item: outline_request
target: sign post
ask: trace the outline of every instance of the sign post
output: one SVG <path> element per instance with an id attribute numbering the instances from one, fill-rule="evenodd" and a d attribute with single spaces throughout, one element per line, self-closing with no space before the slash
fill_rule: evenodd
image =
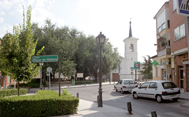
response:
<path id="1" fill-rule="evenodd" d="M 189 0 L 177 0 L 177 12 L 178 14 L 186 16 L 186 26 L 187 38 L 188 52 L 188 62 L 189 60 L 189 16 L 188 18 L 189 14 Z"/>
<path id="2" fill-rule="evenodd" d="M 135 74 L 135 81 L 137 80 L 136 76 L 137 77 L 136 73 L 137 75 L 137 71 L 135 70 L 140 70 L 140 62 L 134 62 L 134 66 Z"/>
<path id="3" fill-rule="evenodd" d="M 31 58 L 33 64 L 34 63 L 39 63 L 52 62 L 58 62 L 59 77 L 59 96 L 61 96 L 60 83 L 60 56 L 58 55 L 42 55 L 40 56 L 32 56 L 32 60 Z"/>
<path id="4" fill-rule="evenodd" d="M 50 72 L 52 72 L 52 68 L 50 67 L 48 67 L 47 70 L 48 73 L 49 71 L 49 90 L 51 90 L 51 85 L 50 80 L 51 82 Z"/>

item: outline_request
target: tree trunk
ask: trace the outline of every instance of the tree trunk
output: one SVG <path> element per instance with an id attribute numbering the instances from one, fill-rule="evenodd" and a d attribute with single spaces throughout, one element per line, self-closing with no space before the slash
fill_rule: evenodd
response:
<path id="1" fill-rule="evenodd" d="M 18 90 L 18 96 L 20 96 L 20 92 L 19 81 L 18 82 L 17 86 Z"/>

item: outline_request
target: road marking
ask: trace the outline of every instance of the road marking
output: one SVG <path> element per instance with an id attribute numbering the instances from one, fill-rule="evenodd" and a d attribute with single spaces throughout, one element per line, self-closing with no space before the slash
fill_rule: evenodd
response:
<path id="1" fill-rule="evenodd" d="M 187 117 L 173 112 L 167 112 L 169 113 L 164 113 L 175 117 Z"/>
<path id="2" fill-rule="evenodd" d="M 151 114 L 145 114 L 146 116 L 151 117 Z M 157 117 L 162 117 L 158 115 L 157 115 Z"/>

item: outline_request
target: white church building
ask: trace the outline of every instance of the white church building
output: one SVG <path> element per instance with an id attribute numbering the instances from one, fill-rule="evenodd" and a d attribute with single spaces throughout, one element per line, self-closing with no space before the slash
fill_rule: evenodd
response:
<path id="1" fill-rule="evenodd" d="M 135 73 L 134 66 L 134 62 L 138 62 L 138 58 L 137 45 L 138 38 L 133 37 L 132 34 L 131 23 L 130 21 L 129 37 L 128 37 L 123 40 L 124 44 L 124 56 L 120 63 L 120 67 L 119 65 L 117 69 L 111 71 L 110 75 L 110 79 L 112 82 L 117 81 L 120 79 L 135 79 L 135 75 L 136 73 L 136 78 L 137 76 L 137 72 Z"/>

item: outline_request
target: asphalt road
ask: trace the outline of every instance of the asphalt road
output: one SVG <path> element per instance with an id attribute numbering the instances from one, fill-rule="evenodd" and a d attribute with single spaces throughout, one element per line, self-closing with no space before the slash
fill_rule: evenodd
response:
<path id="1" fill-rule="evenodd" d="M 156 111 L 158 117 L 189 117 L 189 110 L 179 106 L 182 104 L 188 101 L 189 100 L 183 100 L 179 99 L 177 102 L 169 101 L 165 101 L 162 103 L 157 103 L 156 100 L 150 99 L 141 98 L 139 99 L 133 99 L 131 93 L 126 93 L 122 94 L 119 92 L 115 92 L 114 88 L 113 90 L 113 85 L 104 85 L 102 86 L 103 96 L 103 104 L 104 104 L 120 108 L 125 109 L 127 112 L 127 102 L 131 102 L 132 106 L 132 109 L 134 113 L 141 115 L 141 117 L 151 117 L 151 111 Z M 98 86 L 88 86 L 86 87 L 85 86 L 81 87 L 69 88 L 68 91 L 74 96 L 76 96 L 77 93 L 79 93 L 79 98 L 82 99 L 83 99 L 96 102 L 97 100 L 98 90 Z"/>

